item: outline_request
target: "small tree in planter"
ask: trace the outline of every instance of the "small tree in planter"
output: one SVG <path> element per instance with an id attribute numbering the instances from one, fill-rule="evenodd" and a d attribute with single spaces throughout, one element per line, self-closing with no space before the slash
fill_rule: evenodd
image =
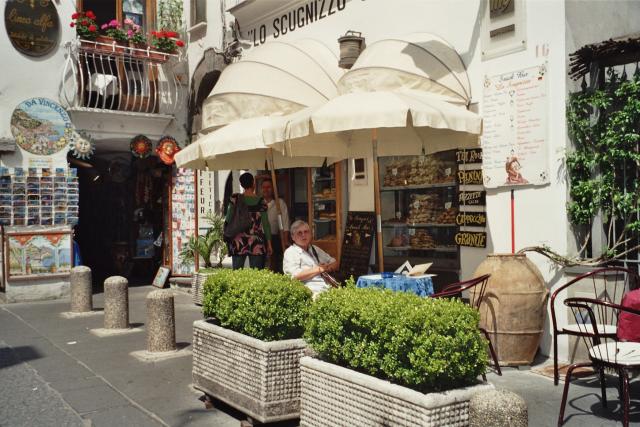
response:
<path id="1" fill-rule="evenodd" d="M 217 263 L 216 267 L 220 268 L 227 253 L 227 248 L 223 238 L 224 216 L 208 212 L 205 217 L 210 227 L 204 235 L 192 235 L 180 254 L 181 260 L 184 264 L 190 265 L 194 264 L 197 256 L 201 259 L 204 264 L 204 268 L 200 269 L 193 275 L 192 286 L 192 292 L 193 300 L 196 305 L 202 305 L 202 288 L 207 276 L 214 272 L 211 258 L 214 257 Z"/>
<path id="2" fill-rule="evenodd" d="M 472 394 L 492 386 L 478 383 L 478 376 L 484 373 L 487 365 L 487 346 L 478 328 L 479 315 L 475 310 L 457 300 L 424 299 L 411 294 L 371 289 L 344 288 L 331 291 L 321 295 L 313 304 L 306 327 L 305 340 L 318 353 L 318 359 L 307 357 L 302 359 L 302 394 L 301 425 L 454 425 L 463 424 L 468 416 L 468 402 Z M 321 409 L 330 407 L 335 409 L 328 411 Z"/>
<path id="3" fill-rule="evenodd" d="M 221 269 L 207 278 L 204 288 L 203 311 L 205 315 L 216 319 L 194 322 L 193 357 L 193 378 L 195 387 L 246 413 L 260 422 L 272 422 L 299 417 L 300 399 L 300 371 L 299 360 L 304 354 L 306 346 L 302 336 L 311 301 L 311 292 L 299 282 L 286 276 L 263 270 L 231 270 Z"/>

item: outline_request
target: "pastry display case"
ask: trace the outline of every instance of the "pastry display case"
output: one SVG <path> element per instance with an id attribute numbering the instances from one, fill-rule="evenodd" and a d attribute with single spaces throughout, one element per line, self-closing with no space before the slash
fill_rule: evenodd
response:
<path id="1" fill-rule="evenodd" d="M 455 150 L 450 150 L 429 155 L 417 156 L 387 157 L 378 159 L 380 166 L 382 231 L 384 252 L 384 271 L 393 271 L 408 260 L 412 265 L 430 262 L 434 263 L 428 272 L 437 274 L 434 283 L 449 283 L 458 280 L 460 265 L 459 250 L 454 240 L 457 232 L 456 217 L 458 210 L 458 185 L 456 181 L 457 169 Z"/>
<path id="2" fill-rule="evenodd" d="M 308 216 L 312 230 L 314 243 L 338 260 L 341 241 L 341 224 L 342 194 L 341 169 L 340 164 L 330 166 L 319 168 L 307 168 L 307 182 L 309 187 L 308 194 L 310 195 Z"/>

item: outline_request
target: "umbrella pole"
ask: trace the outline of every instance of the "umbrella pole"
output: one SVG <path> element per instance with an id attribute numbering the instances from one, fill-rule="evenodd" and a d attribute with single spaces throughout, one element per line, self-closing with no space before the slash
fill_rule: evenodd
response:
<path id="1" fill-rule="evenodd" d="M 377 129 L 372 129 L 372 147 L 373 167 L 374 193 L 375 211 L 377 228 L 376 231 L 377 253 L 377 259 L 379 272 L 384 272 L 384 267 L 383 242 L 382 238 L 381 215 L 380 187 L 379 176 L 379 169 L 377 149 L 378 144 L 377 135 Z"/>
<path id="2" fill-rule="evenodd" d="M 279 202 L 277 182 L 274 165 L 273 150 L 272 148 L 268 148 L 268 159 L 271 176 L 274 192 L 274 201 L 278 215 L 279 232 L 283 253 L 286 248 L 285 246 L 283 225 L 281 207 Z"/>

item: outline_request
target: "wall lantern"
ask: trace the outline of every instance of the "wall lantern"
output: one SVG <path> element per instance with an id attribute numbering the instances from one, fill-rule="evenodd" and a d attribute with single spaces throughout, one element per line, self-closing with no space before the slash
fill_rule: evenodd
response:
<path id="1" fill-rule="evenodd" d="M 346 34 L 338 39 L 340 46 L 340 54 L 339 67 L 347 69 L 351 68 L 364 48 L 365 48 L 365 38 L 361 36 L 361 32 L 359 32 L 348 30 Z"/>

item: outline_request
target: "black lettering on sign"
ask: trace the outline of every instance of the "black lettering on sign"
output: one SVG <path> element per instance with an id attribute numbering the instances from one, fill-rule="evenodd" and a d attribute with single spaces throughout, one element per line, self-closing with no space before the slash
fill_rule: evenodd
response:
<path id="1" fill-rule="evenodd" d="M 475 170 L 459 170 L 457 174 L 458 180 L 459 185 L 483 185 L 483 175 L 481 169 L 477 169 Z"/>
<path id="2" fill-rule="evenodd" d="M 486 248 L 486 232 L 458 232 L 455 236 L 455 243 L 459 246 L 471 247 L 480 248 Z"/>
<path id="3" fill-rule="evenodd" d="M 456 216 L 456 224 L 459 226 L 468 226 L 485 227 L 487 222 L 486 213 L 482 212 L 459 212 Z"/>
<path id="4" fill-rule="evenodd" d="M 456 151 L 456 158 L 457 164 L 473 164 L 482 163 L 482 149 L 462 149 Z"/>
<path id="5" fill-rule="evenodd" d="M 352 274 L 356 280 L 358 276 L 367 274 L 376 227 L 376 221 L 374 212 L 366 212 L 350 211 L 347 215 L 346 223 L 341 253 L 340 266 L 341 279 L 348 279 Z"/>
<path id="6" fill-rule="evenodd" d="M 486 191 L 460 191 L 458 197 L 459 205 L 464 206 L 486 206 Z"/>

